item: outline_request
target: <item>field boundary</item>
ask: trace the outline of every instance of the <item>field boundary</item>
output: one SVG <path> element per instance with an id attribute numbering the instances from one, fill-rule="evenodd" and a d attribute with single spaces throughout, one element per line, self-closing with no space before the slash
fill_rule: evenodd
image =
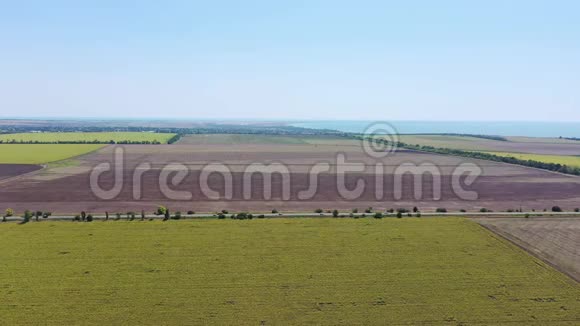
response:
<path id="1" fill-rule="evenodd" d="M 473 221 L 481 227 L 491 233 L 509 242 L 519 248 L 553 268 L 559 272 L 567 276 L 576 283 L 580 283 L 580 277 L 574 274 L 569 272 L 562 268 L 558 265 L 550 261 L 550 258 L 544 254 L 541 250 L 535 251 L 531 249 L 536 247 L 521 239 L 516 236 L 507 233 L 503 231 L 497 227 L 492 225 L 484 225 L 475 221 Z"/>

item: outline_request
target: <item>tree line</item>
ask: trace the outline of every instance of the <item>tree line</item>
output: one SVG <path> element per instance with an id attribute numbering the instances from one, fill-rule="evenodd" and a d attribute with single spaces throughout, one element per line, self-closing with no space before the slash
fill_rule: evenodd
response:
<path id="1" fill-rule="evenodd" d="M 401 142 L 397 142 L 397 147 L 437 154 L 452 155 L 464 157 L 505 163 L 537 168 L 572 175 L 580 176 L 580 168 L 557 163 L 550 163 L 533 160 L 529 160 L 519 159 L 515 157 L 507 156 L 501 156 L 489 153 L 473 151 L 468 151 L 456 149 L 441 148 L 425 145 L 412 145 Z M 373 141 L 378 144 L 389 145 L 389 140 L 367 137 L 365 141 Z M 365 140 L 365 138 L 361 136 L 353 136 L 360 140 Z"/>

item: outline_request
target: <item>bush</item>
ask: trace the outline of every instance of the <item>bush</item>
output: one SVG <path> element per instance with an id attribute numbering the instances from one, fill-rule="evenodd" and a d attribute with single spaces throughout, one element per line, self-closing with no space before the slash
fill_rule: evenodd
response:
<path id="1" fill-rule="evenodd" d="M 467 212 L 465 209 L 461 209 L 460 212 L 465 213 Z"/>
<path id="2" fill-rule="evenodd" d="M 260 214 L 259 216 L 258 214 L 258 218 L 263 218 L 261 219 L 265 218 L 265 215 L 264 214 Z"/>
<path id="3" fill-rule="evenodd" d="M 131 212 L 127 212 L 127 216 L 128 220 L 133 221 L 135 218 L 135 214 L 136 216 L 135 212 L 129 211 Z"/>
<path id="4" fill-rule="evenodd" d="M 447 213 L 447 209 L 445 208 L 437 208 L 436 211 L 438 213 Z"/>
<path id="5" fill-rule="evenodd" d="M 383 218 L 384 217 L 383 213 L 379 212 L 378 212 L 374 214 L 374 218 L 379 219 Z"/>
<path id="6" fill-rule="evenodd" d="M 8 217 L 12 217 L 14 214 L 14 210 L 10 208 L 7 208 L 5 211 L 5 215 L 3 216 Z"/>
<path id="7" fill-rule="evenodd" d="M 164 206 L 158 206 L 156 211 L 155 214 L 156 215 L 165 215 L 167 211 L 167 208 Z"/>
<path id="8" fill-rule="evenodd" d="M 82 211 L 80 215 L 81 216 L 81 220 L 84 221 L 86 220 L 86 212 L 84 211 Z"/>
<path id="9" fill-rule="evenodd" d="M 229 213 L 227 209 L 226 211 L 225 209 L 220 212 L 223 214 L 228 214 Z"/>
<path id="10" fill-rule="evenodd" d="M 416 214 L 416 217 L 420 218 L 421 217 L 421 213 L 419 210 Z"/>
<path id="11" fill-rule="evenodd" d="M 392 208 L 391 208 L 387 210 L 387 213 L 391 214 L 395 212 L 396 211 Z"/>
<path id="12" fill-rule="evenodd" d="M 552 212 L 562 212 L 563 210 L 558 206 L 553 206 L 552 208 Z"/>
<path id="13" fill-rule="evenodd" d="M 186 213 L 189 215 L 193 215 L 196 213 L 194 211 L 190 210 Z"/>
<path id="14" fill-rule="evenodd" d="M 120 220 L 121 218 L 121 213 L 117 213 L 115 214 L 116 216 L 115 220 Z"/>
<path id="15" fill-rule="evenodd" d="M 367 207 L 369 208 L 365 209 L 365 213 L 369 214 L 372 213 L 373 209 L 372 207 Z"/>
<path id="16" fill-rule="evenodd" d="M 86 221 L 88 222 L 92 222 L 93 220 L 93 216 L 90 214 L 89 213 L 86 217 Z"/>
<path id="17" fill-rule="evenodd" d="M 580 208 L 575 208 L 574 212 L 580 212 Z"/>
<path id="18" fill-rule="evenodd" d="M 358 208 L 354 208 L 352 211 L 352 213 L 356 213 L 354 214 L 358 213 Z"/>
<path id="19" fill-rule="evenodd" d="M 218 219 L 225 219 L 226 218 L 225 214 L 221 213 L 218 214 Z"/>
<path id="20" fill-rule="evenodd" d="M 24 220 L 25 223 L 30 221 L 30 220 L 32 216 L 32 214 L 29 210 L 25 210 L 25 211 L 23 216 Z"/>
<path id="21" fill-rule="evenodd" d="M 354 217 L 355 217 L 354 213 L 349 213 L 349 217 L 353 218 Z"/>
<path id="22" fill-rule="evenodd" d="M 47 218 L 51 216 L 53 214 L 50 212 L 44 212 L 42 216 L 42 217 L 46 219 Z"/>
<path id="23" fill-rule="evenodd" d="M 80 215 L 75 215 L 75 218 L 74 216 L 73 221 L 81 221 L 81 219 Z"/>
<path id="24" fill-rule="evenodd" d="M 278 210 L 274 209 L 270 212 L 272 212 L 272 214 L 278 214 L 279 213 Z"/>
<path id="25" fill-rule="evenodd" d="M 338 210 L 334 209 L 336 210 L 333 210 L 332 215 L 334 217 L 338 217 L 339 215 L 339 214 Z"/>
<path id="26" fill-rule="evenodd" d="M 413 207 L 413 212 L 416 213 L 419 211 L 418 207 Z"/>
<path id="27" fill-rule="evenodd" d="M 403 213 L 399 211 L 399 213 L 398 211 L 396 217 L 398 218 L 402 218 L 403 217 Z"/>
<path id="28" fill-rule="evenodd" d="M 248 213 L 242 212 L 235 215 L 234 214 L 234 219 L 243 220 L 247 219 L 248 217 Z"/>
<path id="29" fill-rule="evenodd" d="M 486 213 L 489 211 L 485 208 L 481 208 L 480 211 L 482 213 Z"/>
<path id="30" fill-rule="evenodd" d="M 317 209 L 313 212 L 318 213 L 320 213 L 318 214 L 323 213 L 323 210 L 319 208 Z"/>
<path id="31" fill-rule="evenodd" d="M 172 217 L 171 218 L 175 220 L 177 220 L 181 219 L 182 215 L 180 211 L 176 211 Z"/>
<path id="32" fill-rule="evenodd" d="M 141 221 L 144 221 L 145 217 L 145 213 L 143 209 L 141 212 Z"/>

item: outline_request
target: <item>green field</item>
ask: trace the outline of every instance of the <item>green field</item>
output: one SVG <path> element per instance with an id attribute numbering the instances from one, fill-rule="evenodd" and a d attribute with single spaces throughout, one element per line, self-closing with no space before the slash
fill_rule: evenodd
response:
<path id="1" fill-rule="evenodd" d="M 498 238 L 473 222 L 459 218 L 403 219 L 278 219 L 231 220 L 159 221 L 136 222 L 118 221 L 83 223 L 59 222 L 3 223 L 0 227 L 0 299 L 0 325 L 30 324 L 63 325 L 83 324 L 116 325 L 126 324 L 141 325 L 208 324 L 243 325 L 325 324 L 334 325 L 439 324 L 459 325 L 468 324 L 577 325 L 580 320 L 580 287 L 575 282 L 511 244 Z"/>
<path id="2" fill-rule="evenodd" d="M 176 134 L 168 133 L 133 132 L 47 132 L 45 133 L 28 133 L 6 134 L 0 135 L 0 141 L 6 142 L 10 142 L 14 140 L 17 142 L 90 142 L 96 141 L 101 142 L 122 142 L 126 141 L 133 142 L 152 142 L 156 141 L 162 143 L 168 143 L 166 142 Z"/>
<path id="3" fill-rule="evenodd" d="M 399 141 L 411 145 L 432 146 L 434 147 L 467 150 L 471 150 L 480 146 L 484 146 L 488 145 L 491 146 L 499 141 L 473 137 L 463 136 L 441 135 L 399 135 Z"/>
<path id="4" fill-rule="evenodd" d="M 92 144 L 0 144 L 0 164 L 41 164 L 59 161 L 91 152 L 96 150 L 106 145 Z"/>
<path id="5" fill-rule="evenodd" d="M 308 136 L 280 135 L 234 134 L 202 134 L 198 135 L 187 135 L 181 138 L 178 143 L 183 144 L 208 145 L 222 144 L 231 145 L 254 144 L 292 145 L 302 145 L 306 144 L 315 145 L 358 145 L 359 141 L 342 138 L 329 136 Z"/>
<path id="6" fill-rule="evenodd" d="M 530 160 L 548 163 L 552 163 L 559 164 L 576 167 L 580 167 L 580 156 L 551 155 L 529 154 L 519 153 L 497 152 L 486 152 L 488 153 L 500 156 L 509 157 L 514 157 L 518 159 L 525 160 Z"/>

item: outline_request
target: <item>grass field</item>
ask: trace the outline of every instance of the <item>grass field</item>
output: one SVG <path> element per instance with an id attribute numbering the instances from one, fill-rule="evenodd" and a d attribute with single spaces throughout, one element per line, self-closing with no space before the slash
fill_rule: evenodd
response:
<path id="1" fill-rule="evenodd" d="M 18 142 L 26 142 L 33 141 L 46 142 L 83 141 L 90 142 L 95 141 L 104 142 L 108 142 L 112 141 L 117 142 L 128 141 L 132 142 L 157 141 L 161 143 L 168 143 L 166 142 L 176 134 L 168 133 L 131 132 L 49 132 L 44 133 L 28 133 L 6 134 L 0 135 L 0 141 L 8 142 L 15 140 Z"/>
<path id="2" fill-rule="evenodd" d="M 59 161 L 84 154 L 85 154 L 96 150 L 106 145 L 92 144 L 0 144 L 0 164 L 41 164 Z"/>
<path id="3" fill-rule="evenodd" d="M 577 325 L 580 320 L 580 287 L 573 281 L 471 221 L 457 218 L 421 219 L 280 219 L 242 221 L 222 220 L 154 222 L 95 222 L 91 223 L 45 222 L 22 225 L 11 223 L 0 225 L 0 268 L 2 275 L 0 282 L 0 324 L 7 325 L 40 323 L 50 325 L 87 324 L 237 324 L 264 325 L 299 324 L 378 324 L 514 324 L 531 325 L 560 324 Z"/>
<path id="4" fill-rule="evenodd" d="M 580 167 L 580 156 L 553 155 L 528 154 L 520 153 L 496 152 L 488 152 L 488 153 L 500 156 L 509 157 L 514 157 L 518 159 L 525 160 L 531 160 L 549 163 L 553 163 L 571 166 Z"/>

